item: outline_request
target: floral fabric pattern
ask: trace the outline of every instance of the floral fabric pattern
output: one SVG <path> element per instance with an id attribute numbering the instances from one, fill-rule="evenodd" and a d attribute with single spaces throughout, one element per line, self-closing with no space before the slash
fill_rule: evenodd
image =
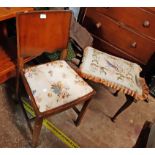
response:
<path id="1" fill-rule="evenodd" d="M 27 81 L 30 87 L 35 100 L 40 112 L 43 112 L 57 107 L 73 101 L 83 96 L 84 96 L 93 91 L 93 89 L 75 72 L 66 62 L 62 60 L 57 60 L 59 61 L 55 61 L 48 63 L 31 67 L 24 69 L 24 74 Z"/>
<path id="2" fill-rule="evenodd" d="M 100 79 L 104 81 L 108 81 L 113 84 L 115 84 L 123 88 L 127 88 L 129 93 L 130 93 L 130 90 L 138 94 L 138 95 L 142 95 L 143 93 L 142 85 L 141 84 L 139 79 L 140 79 L 139 73 L 142 71 L 141 67 L 135 63 L 113 56 L 95 49 L 91 47 L 87 47 L 84 51 L 84 54 L 81 66 L 80 67 L 80 72 L 90 77 L 90 79 L 96 79 L 94 78 Z"/>

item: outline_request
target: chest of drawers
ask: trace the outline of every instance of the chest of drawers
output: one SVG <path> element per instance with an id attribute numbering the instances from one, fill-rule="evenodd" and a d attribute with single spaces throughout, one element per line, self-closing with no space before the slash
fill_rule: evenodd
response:
<path id="1" fill-rule="evenodd" d="M 100 50 L 103 50 L 113 55 L 118 56 L 137 63 L 145 65 L 148 61 L 155 50 L 155 8 L 117 8 L 110 7 L 106 8 L 82 8 L 80 14 L 79 22 L 91 33 L 94 39 L 93 47 L 94 47 Z"/>

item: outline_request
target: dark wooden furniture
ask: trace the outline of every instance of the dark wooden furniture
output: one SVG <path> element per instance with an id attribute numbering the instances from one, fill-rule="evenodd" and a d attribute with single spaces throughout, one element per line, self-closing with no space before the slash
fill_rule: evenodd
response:
<path id="1" fill-rule="evenodd" d="M 155 51 L 155 28 L 154 30 L 155 24 L 155 8 L 141 8 L 131 7 L 133 8 L 125 7 L 124 8 L 118 7 L 107 7 L 101 8 L 81 8 L 79 15 L 78 21 L 91 33 L 94 39 L 93 46 L 95 48 L 113 55 L 135 62 L 139 64 L 143 67 L 147 64 L 149 60 Z M 124 104 L 115 114 L 111 119 L 113 122 L 119 114 L 130 105 L 134 100 L 131 96 L 126 95 L 127 100 Z M 113 94 L 117 97 L 118 91 Z"/>
<path id="2" fill-rule="evenodd" d="M 132 147 L 135 148 L 144 148 L 149 147 L 147 148 L 152 147 L 153 149 L 154 145 L 154 135 L 153 137 L 154 133 L 154 123 L 150 122 L 151 121 L 146 121 L 143 126 L 143 128 L 142 128 L 140 133 L 134 146 Z"/>
<path id="3" fill-rule="evenodd" d="M 16 61 L 17 57 L 16 42 L 16 37 L 14 36 L 8 36 L 8 33 L 7 22 L 13 18 L 15 18 L 17 12 L 23 12 L 33 10 L 33 8 L 26 8 L 24 7 L 20 8 L 1 7 L 0 10 L 0 84 L 4 82 L 10 78 L 14 76 L 15 76 L 16 72 Z M 27 58 L 23 61 L 29 61 L 30 57 L 28 58 Z"/>
<path id="4" fill-rule="evenodd" d="M 91 97 L 95 94 L 93 90 L 88 94 L 77 99 L 69 103 L 64 104 L 52 109 L 47 110 L 43 112 L 40 111 L 37 105 L 31 89 L 25 76 L 24 71 L 24 58 L 28 56 L 36 56 L 40 54 L 45 51 L 53 52 L 56 49 L 64 49 L 61 54 L 61 59 L 65 59 L 66 55 L 67 54 L 65 49 L 67 48 L 69 34 L 69 30 L 71 17 L 71 12 L 69 11 L 39 11 L 35 12 L 21 13 L 17 14 L 17 31 L 18 47 L 18 51 L 17 84 L 17 91 L 18 93 L 19 85 L 19 77 L 21 76 L 25 87 L 27 92 L 30 97 L 31 102 L 36 115 L 35 123 L 33 132 L 32 145 L 35 146 L 37 145 L 40 132 L 42 125 L 43 118 L 59 113 L 70 108 L 74 108 L 73 109 L 78 115 L 77 119 L 75 122 L 76 125 L 79 125 L 80 122 L 83 117 Z M 82 108 L 80 112 L 76 107 L 77 104 L 82 104 L 80 103 L 84 103 L 83 107 Z M 30 22 L 32 24 L 26 24 Z"/>
<path id="5" fill-rule="evenodd" d="M 94 38 L 94 42 L 93 46 L 99 50 L 103 50 L 113 55 L 124 58 L 143 65 L 147 65 L 146 64 L 155 50 L 155 20 L 154 22 L 155 16 L 155 8 L 138 8 L 134 7 L 130 8 L 126 7 L 122 8 L 116 7 L 106 7 L 102 8 L 82 8 L 80 14 L 79 22 L 92 34 Z"/>

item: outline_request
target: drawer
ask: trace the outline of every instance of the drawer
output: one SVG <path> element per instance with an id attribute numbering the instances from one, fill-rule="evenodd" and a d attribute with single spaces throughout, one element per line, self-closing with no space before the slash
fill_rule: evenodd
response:
<path id="1" fill-rule="evenodd" d="M 121 22 L 130 27 L 141 33 L 142 33 L 148 37 L 155 40 L 155 14 L 148 10 L 144 8 L 134 8 L 136 7 L 128 8 L 124 7 L 122 8 L 118 7 L 120 8 L 108 7 L 110 8 L 95 8 L 96 11 L 102 14 L 104 14 L 116 20 L 117 21 Z M 151 8 L 149 9 L 151 10 L 155 10 L 155 9 Z"/>
<path id="2" fill-rule="evenodd" d="M 88 30 L 91 33 L 100 38 L 109 42 L 119 48 L 126 51 L 129 54 L 137 58 L 141 61 L 144 61 L 145 64 L 155 50 L 155 42 L 147 38 L 141 36 L 137 34 L 127 30 L 128 29 L 123 28 L 113 20 L 107 16 L 95 13 L 88 9 L 86 13 L 85 20 L 84 18 L 83 24 Z"/>
<path id="3" fill-rule="evenodd" d="M 124 51 L 120 49 L 108 42 L 104 40 L 102 40 L 98 38 L 95 36 L 93 36 L 94 40 L 93 45 L 93 47 L 97 49 L 107 53 L 118 57 L 123 58 L 130 61 L 140 64 L 144 64 L 144 62 L 139 60 L 132 56 L 128 54 Z"/>

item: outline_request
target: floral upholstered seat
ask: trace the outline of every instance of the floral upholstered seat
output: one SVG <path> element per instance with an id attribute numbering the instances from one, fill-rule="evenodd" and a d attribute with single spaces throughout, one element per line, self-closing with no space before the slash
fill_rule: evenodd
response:
<path id="1" fill-rule="evenodd" d="M 80 64 L 80 69 L 81 75 L 85 78 L 92 80 L 96 82 L 99 82 L 105 85 L 116 89 L 117 90 L 121 90 L 125 93 L 132 96 L 137 99 L 146 99 L 148 95 L 148 89 L 143 78 L 140 77 L 141 67 L 137 64 L 108 54 L 95 49 L 91 47 L 87 47 L 84 51 L 84 54 L 83 58 L 81 66 Z"/>
<path id="2" fill-rule="evenodd" d="M 43 112 L 57 107 L 73 101 L 79 98 L 84 96 L 93 91 L 93 89 L 75 72 L 66 62 L 62 60 L 57 60 L 59 61 L 55 61 L 48 63 L 24 69 L 24 74 L 27 81 L 29 85 L 35 100 L 40 112 Z"/>

